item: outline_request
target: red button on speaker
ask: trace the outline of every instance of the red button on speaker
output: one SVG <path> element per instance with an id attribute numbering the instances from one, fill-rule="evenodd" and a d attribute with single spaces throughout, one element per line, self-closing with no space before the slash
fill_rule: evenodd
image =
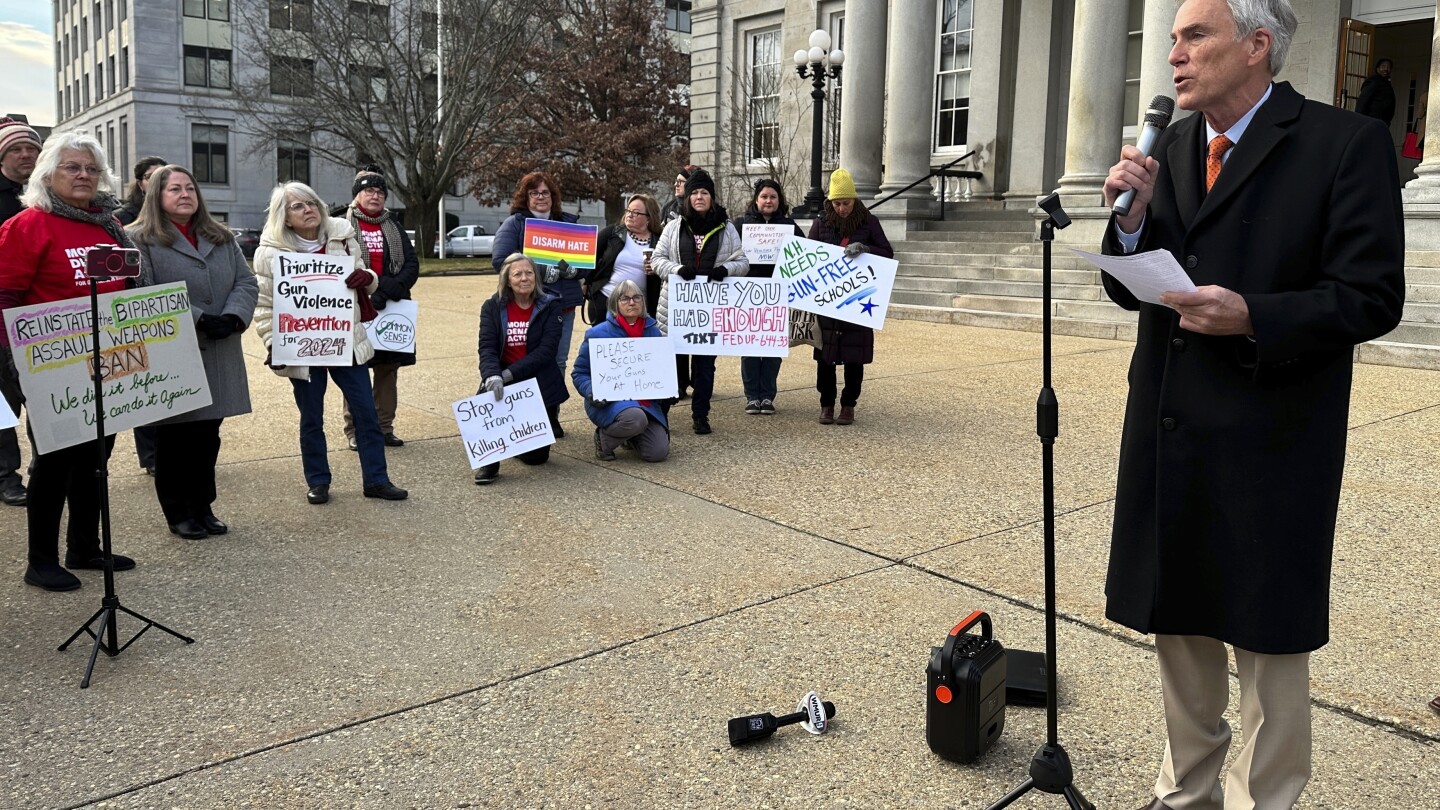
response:
<path id="1" fill-rule="evenodd" d="M 937 700 L 943 704 L 947 704 L 951 702 L 952 698 L 952 693 L 948 686 L 942 684 L 942 685 L 937 686 L 935 692 Z"/>

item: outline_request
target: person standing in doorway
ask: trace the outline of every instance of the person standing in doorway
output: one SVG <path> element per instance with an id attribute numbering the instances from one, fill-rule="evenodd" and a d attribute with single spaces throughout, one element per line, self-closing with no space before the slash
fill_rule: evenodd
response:
<path id="1" fill-rule="evenodd" d="M 1388 128 L 1391 124 L 1395 112 L 1396 100 L 1391 80 L 1391 74 L 1393 66 L 1392 60 L 1383 57 L 1375 63 L 1374 73 L 1363 83 L 1356 107 L 1356 112 L 1382 121 Z"/>

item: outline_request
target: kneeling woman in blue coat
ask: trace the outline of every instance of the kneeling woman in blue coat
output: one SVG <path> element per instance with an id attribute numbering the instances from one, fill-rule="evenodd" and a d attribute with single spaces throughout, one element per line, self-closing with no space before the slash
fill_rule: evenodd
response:
<path id="1" fill-rule="evenodd" d="M 607 299 L 608 318 L 587 330 L 572 369 L 572 381 L 577 391 L 584 396 L 587 415 L 597 426 L 595 433 L 596 457 L 603 461 L 615 461 L 615 450 L 623 444 L 631 445 L 645 462 L 660 462 L 668 457 L 670 439 L 668 425 L 661 401 L 633 400 L 612 402 L 593 399 L 589 345 L 590 339 L 662 337 L 657 322 L 646 314 L 644 293 L 633 280 L 625 280 L 616 285 Z"/>
<path id="2" fill-rule="evenodd" d="M 545 293 L 538 279 L 534 263 L 522 253 L 513 253 L 500 263 L 497 293 L 482 305 L 479 335 L 479 364 L 482 382 L 480 392 L 488 391 L 500 400 L 505 385 L 535 378 L 553 427 L 557 424 L 559 407 L 570 396 L 556 362 L 563 316 L 560 300 L 557 296 Z M 499 461 L 475 470 L 475 484 L 488 485 L 498 478 Z M 547 446 L 517 456 L 524 464 L 539 465 L 548 461 L 551 447 Z"/>

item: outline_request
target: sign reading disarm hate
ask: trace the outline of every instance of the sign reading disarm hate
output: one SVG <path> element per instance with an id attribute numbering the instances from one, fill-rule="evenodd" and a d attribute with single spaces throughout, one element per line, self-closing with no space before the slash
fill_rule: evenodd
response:
<path id="1" fill-rule="evenodd" d="M 701 279 L 687 282 L 673 275 L 669 280 L 668 333 L 674 342 L 676 354 L 787 357 L 789 352 L 788 323 L 789 311 L 785 303 L 783 281 L 777 278 L 728 277 L 719 283 Z"/>
<path id="2" fill-rule="evenodd" d="M 174 283 L 98 295 L 100 319 L 100 374 L 107 436 L 210 405 L 211 396 L 198 347 L 186 284 Z M 46 453 L 96 439 L 92 321 L 88 296 L 5 310 L 6 327 L 21 388 L 26 399 L 37 452 Z"/>
<path id="3" fill-rule="evenodd" d="M 666 399 L 676 397 L 678 393 L 678 384 L 674 345 L 669 338 L 658 336 L 634 338 L 593 338 L 588 341 L 593 399 L 611 402 Z"/>
<path id="4" fill-rule="evenodd" d="M 327 366 L 347 366 L 352 365 L 356 292 L 345 285 L 345 278 L 355 270 L 354 257 L 304 253 L 281 253 L 275 256 L 271 352 L 274 365 Z"/>
<path id="5" fill-rule="evenodd" d="M 882 329 L 898 265 L 895 260 L 864 253 L 848 259 L 844 254 L 844 248 L 795 236 L 783 246 L 774 274 L 785 282 L 787 304 L 793 308 L 876 329 Z"/>
<path id="6" fill-rule="evenodd" d="M 555 443 L 555 438 L 538 385 L 533 378 L 506 387 L 499 401 L 488 390 L 451 404 L 470 465 L 474 469 Z"/>

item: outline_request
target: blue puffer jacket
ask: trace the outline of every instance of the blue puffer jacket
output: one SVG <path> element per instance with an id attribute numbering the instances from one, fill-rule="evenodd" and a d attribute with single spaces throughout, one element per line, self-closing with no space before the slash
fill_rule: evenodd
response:
<path id="1" fill-rule="evenodd" d="M 492 265 L 498 270 L 506 257 L 522 249 L 525 221 L 533 216 L 528 209 L 512 209 L 512 213 L 500 226 L 492 243 Z M 560 280 L 553 284 L 543 284 L 545 292 L 557 294 L 563 308 L 568 309 L 582 305 L 584 298 L 578 278 Z M 554 221 L 573 223 L 578 222 L 578 216 L 561 210 L 552 209 L 550 219 Z M 583 275 L 586 271 L 575 271 Z M 543 267 L 540 273 L 543 279 Z"/>
<path id="2" fill-rule="evenodd" d="M 587 415 L 593 423 L 602 428 L 611 425 L 622 411 L 631 407 L 641 407 L 668 430 L 668 423 L 664 412 L 657 400 L 651 400 L 649 405 L 641 406 L 637 401 L 631 400 L 612 402 L 599 407 L 592 404 L 591 395 L 592 390 L 589 339 L 624 338 L 629 336 L 617 321 L 617 316 L 612 313 L 602 322 L 588 329 L 572 367 L 571 377 L 576 390 L 585 398 Z M 662 337 L 656 321 L 647 315 L 642 337 Z"/>

